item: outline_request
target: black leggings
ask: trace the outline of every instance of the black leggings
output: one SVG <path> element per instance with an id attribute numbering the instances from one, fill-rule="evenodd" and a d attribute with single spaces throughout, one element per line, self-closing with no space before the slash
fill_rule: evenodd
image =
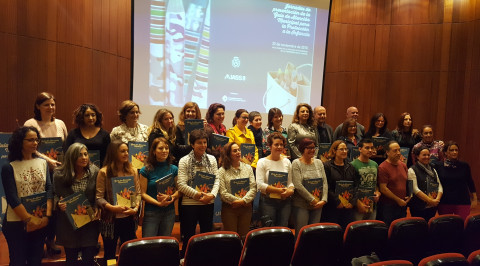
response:
<path id="1" fill-rule="evenodd" d="M 105 260 L 115 259 L 118 239 L 120 239 L 120 245 L 129 240 L 136 239 L 135 228 L 135 223 L 132 215 L 124 218 L 116 218 L 114 222 L 114 237 L 112 240 L 111 238 L 102 236 L 104 244 L 104 256 Z"/>

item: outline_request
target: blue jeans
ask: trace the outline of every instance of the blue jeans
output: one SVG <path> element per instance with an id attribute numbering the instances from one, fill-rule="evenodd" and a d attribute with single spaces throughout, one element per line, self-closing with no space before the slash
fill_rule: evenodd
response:
<path id="1" fill-rule="evenodd" d="M 144 216 L 142 228 L 142 237 L 161 236 L 171 236 L 171 235 L 175 221 L 175 208 L 169 207 L 162 210 L 152 211 L 145 211 Z"/>
<path id="2" fill-rule="evenodd" d="M 294 206 L 293 209 L 293 214 L 295 221 L 295 231 L 296 237 L 297 237 L 302 227 L 310 224 L 319 223 L 320 221 L 322 212 L 322 208 L 316 209 L 310 209 Z"/>
<path id="3" fill-rule="evenodd" d="M 262 195 L 260 199 L 260 208 L 262 216 L 267 215 L 272 221 L 274 226 L 282 226 L 287 227 L 288 225 L 289 218 L 291 211 L 291 198 L 286 199 L 284 200 L 267 198 L 269 197 Z"/>

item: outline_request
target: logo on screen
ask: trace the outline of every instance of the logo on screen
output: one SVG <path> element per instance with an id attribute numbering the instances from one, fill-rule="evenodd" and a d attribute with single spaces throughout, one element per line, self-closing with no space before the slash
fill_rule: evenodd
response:
<path id="1" fill-rule="evenodd" d="M 241 63 L 240 58 L 235 56 L 236 57 L 233 57 L 232 61 L 232 65 L 235 69 L 236 68 L 240 67 Z"/>

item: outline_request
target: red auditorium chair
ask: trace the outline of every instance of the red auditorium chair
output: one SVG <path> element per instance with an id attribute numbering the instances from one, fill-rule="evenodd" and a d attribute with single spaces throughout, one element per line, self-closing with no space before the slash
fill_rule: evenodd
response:
<path id="1" fill-rule="evenodd" d="M 211 232 L 194 235 L 188 242 L 184 259 L 184 266 L 201 266 L 205 265 L 214 266 L 233 266 L 237 265 L 240 257 L 240 253 L 242 249 L 241 237 L 236 232 L 226 231 L 217 231 L 215 232 Z"/>
<path id="2" fill-rule="evenodd" d="M 480 248 L 480 213 L 476 213 L 478 214 L 472 214 L 468 216 L 465 220 L 464 227 L 464 255 L 467 256 L 474 251 L 479 250 Z"/>
<path id="3" fill-rule="evenodd" d="M 125 266 L 136 265 L 149 266 L 158 265 L 161 261 L 161 265 L 170 266 L 179 266 L 179 244 L 176 238 L 172 237 L 147 237 L 145 238 L 136 239 L 124 242 L 120 248 L 118 259 L 118 266 Z"/>
<path id="4" fill-rule="evenodd" d="M 343 231 L 340 225 L 333 223 L 317 223 L 302 227 L 297 238 L 291 262 L 291 266 L 331 266 L 335 266 L 339 264 L 339 259 L 342 255 L 342 251 L 343 247 L 342 238 Z"/>
<path id="5" fill-rule="evenodd" d="M 268 265 L 283 266 L 288 266 L 294 249 L 294 236 L 291 230 L 285 227 L 265 227 L 250 231 L 247 235 L 242 252 L 239 264 L 241 266 Z"/>
<path id="6" fill-rule="evenodd" d="M 388 228 L 383 221 L 373 220 L 362 220 L 353 222 L 347 225 L 344 235 L 344 241 L 345 257 L 347 264 L 353 257 L 360 257 L 366 255 L 370 255 L 374 251 L 381 260 L 385 257 L 385 249 L 387 244 L 388 232 Z"/>
<path id="7" fill-rule="evenodd" d="M 412 262 L 416 265 L 424 257 L 428 256 L 427 251 L 428 251 L 427 246 L 429 244 L 428 225 L 424 219 L 420 217 L 408 217 L 394 220 L 389 227 L 388 238 L 388 259 L 404 259 Z"/>
<path id="8" fill-rule="evenodd" d="M 411 266 L 415 265 L 411 262 L 407 260 L 388 260 L 390 261 L 385 261 L 377 262 L 370 264 L 367 265 L 369 266 Z"/>
<path id="9" fill-rule="evenodd" d="M 473 251 L 468 257 L 468 259 L 467 259 L 470 265 L 471 266 L 480 266 L 480 250 L 475 250 L 477 251 Z"/>
<path id="10" fill-rule="evenodd" d="M 429 224 L 430 254 L 453 253 L 462 253 L 463 249 L 463 244 L 464 222 L 461 216 L 450 214 L 434 217 L 429 220 Z"/>
<path id="11" fill-rule="evenodd" d="M 439 254 L 427 257 L 421 260 L 418 266 L 468 266 L 469 264 L 465 257 L 462 254 L 458 253 L 441 253 L 443 254 Z"/>

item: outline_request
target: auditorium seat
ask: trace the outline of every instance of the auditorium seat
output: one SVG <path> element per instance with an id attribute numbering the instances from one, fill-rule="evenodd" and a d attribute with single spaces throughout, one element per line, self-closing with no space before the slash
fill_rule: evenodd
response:
<path id="1" fill-rule="evenodd" d="M 465 220 L 464 225 L 464 255 L 467 256 L 474 251 L 480 249 L 480 214 L 478 213 L 476 214 L 472 214 L 468 216 Z"/>
<path id="2" fill-rule="evenodd" d="M 118 266 L 143 265 L 141 266 L 158 265 L 161 261 L 161 265 L 172 266 L 179 266 L 179 244 L 176 238 L 172 237 L 147 237 L 143 238 L 126 241 L 120 248 L 118 259 Z"/>
<path id="3" fill-rule="evenodd" d="M 428 224 L 422 217 L 408 217 L 394 220 L 389 227 L 388 238 L 388 248 L 387 255 L 389 259 L 405 259 L 417 264 L 423 258 L 427 256 L 427 245 L 429 244 L 428 233 Z"/>
<path id="4" fill-rule="evenodd" d="M 188 242 L 184 259 L 184 266 L 201 266 L 205 265 L 214 266 L 237 266 L 240 257 L 240 253 L 242 249 L 241 237 L 236 232 L 226 231 L 217 231 L 215 232 L 211 232 L 194 235 Z"/>
<path id="5" fill-rule="evenodd" d="M 262 265 L 289 266 L 294 247 L 294 236 L 291 230 L 285 227 L 265 227 L 250 231 L 247 235 L 242 252 L 239 265 L 244 266 Z"/>
<path id="6" fill-rule="evenodd" d="M 463 240 L 464 222 L 461 216 L 450 214 L 434 217 L 429 220 L 429 224 L 430 254 L 451 253 L 462 253 L 463 245 Z"/>
<path id="7" fill-rule="evenodd" d="M 381 260 L 385 257 L 385 249 L 387 244 L 388 232 L 388 228 L 383 221 L 373 220 L 362 220 L 353 222 L 347 225 L 344 235 L 344 240 L 345 258 L 348 263 L 353 258 L 371 254 L 374 251 Z"/>
<path id="8" fill-rule="evenodd" d="M 480 266 L 480 250 L 476 250 L 469 254 L 468 259 L 468 263 L 469 261 L 470 266 Z"/>
<path id="9" fill-rule="evenodd" d="M 367 265 L 369 266 L 411 266 L 415 265 L 411 262 L 407 260 L 388 260 L 390 261 L 385 261 L 377 262 L 370 264 Z"/>
<path id="10" fill-rule="evenodd" d="M 340 256 L 342 256 L 343 243 L 342 242 L 342 235 L 343 231 L 340 225 L 333 223 L 317 223 L 302 227 L 298 235 L 291 262 L 291 266 L 308 266 L 323 265 L 327 266 L 331 265 L 333 266 L 338 265 Z"/>
<path id="11" fill-rule="evenodd" d="M 425 258 L 421 260 L 418 266 L 468 266 L 469 264 L 465 257 L 462 254 L 458 253 L 443 253 L 441 254 L 433 255 Z"/>

